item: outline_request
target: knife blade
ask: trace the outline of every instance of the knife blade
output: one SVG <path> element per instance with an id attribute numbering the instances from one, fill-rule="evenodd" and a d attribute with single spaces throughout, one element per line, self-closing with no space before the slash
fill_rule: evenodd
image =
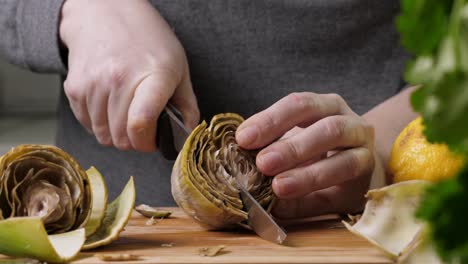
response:
<path id="1" fill-rule="evenodd" d="M 255 199 L 242 185 L 238 183 L 239 188 L 241 197 L 244 207 L 248 213 L 248 224 L 254 231 L 258 235 L 262 238 L 271 242 L 279 244 L 283 243 L 287 236 L 286 232 L 280 227 L 272 217 Z"/>
<path id="2" fill-rule="evenodd" d="M 182 149 L 186 139 L 187 139 L 191 132 L 191 130 L 185 126 L 183 122 L 182 115 L 172 104 L 168 103 L 160 115 L 158 119 L 158 124 L 156 138 L 156 144 L 164 158 L 171 160 L 175 160 L 178 154 Z"/>

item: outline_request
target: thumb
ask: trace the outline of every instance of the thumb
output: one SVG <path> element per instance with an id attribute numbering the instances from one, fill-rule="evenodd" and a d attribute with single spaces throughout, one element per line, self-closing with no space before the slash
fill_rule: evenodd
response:
<path id="1" fill-rule="evenodd" d="M 171 99 L 171 103 L 179 110 L 183 117 L 184 122 L 187 127 L 192 128 L 196 127 L 198 125 L 200 118 L 200 112 L 198 106 L 197 100 L 193 90 L 191 81 L 188 72 L 188 68 L 181 83 L 174 93 Z"/>

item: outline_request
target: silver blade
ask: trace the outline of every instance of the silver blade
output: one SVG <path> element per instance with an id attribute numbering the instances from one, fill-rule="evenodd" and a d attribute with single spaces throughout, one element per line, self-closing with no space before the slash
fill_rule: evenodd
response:
<path id="1" fill-rule="evenodd" d="M 165 106 L 165 110 L 170 118 L 171 125 L 173 137 L 174 139 L 174 146 L 177 152 L 181 151 L 186 140 L 192 131 L 186 127 L 182 121 L 182 115 L 175 107 L 168 103 L 166 107 Z"/>
<path id="2" fill-rule="evenodd" d="M 263 208 L 252 196 L 243 186 L 239 185 L 240 192 L 243 203 L 248 213 L 248 223 L 251 228 L 262 238 L 271 242 L 279 244 L 283 243 L 287 236 L 286 232 L 276 223 L 270 214 L 266 212 Z"/>

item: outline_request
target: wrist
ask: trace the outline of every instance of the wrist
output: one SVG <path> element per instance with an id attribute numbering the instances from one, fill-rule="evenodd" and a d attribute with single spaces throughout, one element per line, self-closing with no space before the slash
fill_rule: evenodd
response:
<path id="1" fill-rule="evenodd" d="M 59 37 L 64 46 L 68 46 L 68 41 L 73 27 L 72 23 L 74 15 L 74 14 L 79 7 L 79 2 L 81 1 L 69 0 L 65 0 L 62 6 L 60 14 L 59 27 Z"/>

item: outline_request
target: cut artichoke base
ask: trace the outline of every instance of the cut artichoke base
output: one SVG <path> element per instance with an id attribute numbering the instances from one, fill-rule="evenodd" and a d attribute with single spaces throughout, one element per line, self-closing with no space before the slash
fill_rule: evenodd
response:
<path id="1" fill-rule="evenodd" d="M 410 264 L 423 263 L 442 264 L 443 262 L 439 259 L 427 237 L 426 232 L 427 225 L 415 218 L 415 213 L 423 196 L 425 190 L 431 183 L 421 180 L 414 180 L 401 182 L 375 190 L 370 190 L 367 194 L 368 201 L 366 204 L 364 212 L 354 224 L 343 221 L 343 223 L 349 231 L 365 239 L 374 245 L 392 259 L 400 263 Z"/>
<path id="2" fill-rule="evenodd" d="M 133 177 L 131 177 L 120 195 L 111 203 L 107 207 L 107 190 L 102 176 L 93 166 L 86 172 L 90 180 L 91 189 L 93 193 L 93 206 L 91 216 L 85 227 L 75 230 L 60 234 L 48 235 L 44 227 L 43 223 L 39 217 L 12 217 L 5 220 L 0 220 L 0 253 L 11 256 L 32 258 L 48 262 L 66 262 L 71 260 L 82 250 L 90 249 L 109 244 L 116 239 L 127 223 L 131 215 L 135 200 L 136 195 Z"/>

